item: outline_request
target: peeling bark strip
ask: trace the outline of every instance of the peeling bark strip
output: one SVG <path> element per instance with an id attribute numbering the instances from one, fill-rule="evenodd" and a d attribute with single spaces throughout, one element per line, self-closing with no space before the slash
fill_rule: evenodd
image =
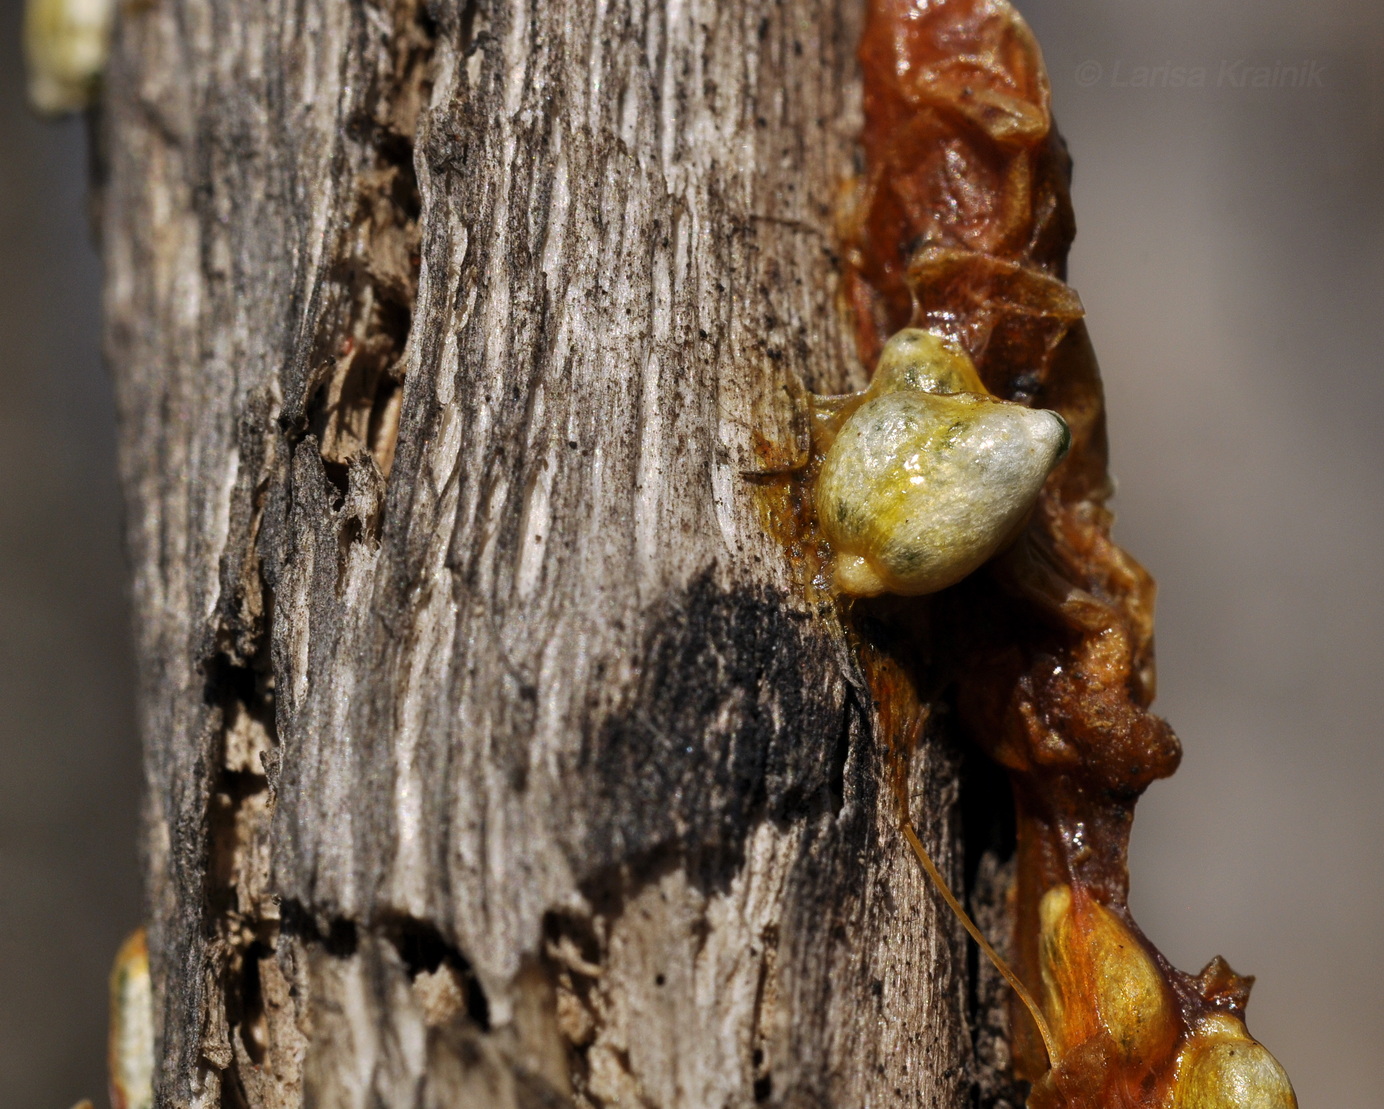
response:
<path id="1" fill-rule="evenodd" d="M 1013 1074 L 1032 1082 L 1027 1109 L 1296 1109 L 1296 1099 L 1282 1066 L 1246 1031 L 1244 1012 L 1251 984 L 1218 957 L 1196 976 L 1175 969 L 1141 932 L 1128 911 L 1128 837 L 1137 799 L 1150 784 L 1176 770 L 1182 750 L 1168 723 L 1154 715 L 1153 580 L 1112 538 L 1104 409 L 1099 373 L 1075 292 L 1065 285 L 1066 255 L 1074 233 L 1069 192 L 1070 159 L 1052 122 L 1047 74 L 1033 34 L 1008 0 L 870 0 L 861 51 L 866 165 L 845 221 L 846 297 L 854 310 L 858 344 L 887 384 L 945 363 L 923 353 L 904 371 L 893 360 L 900 350 L 964 350 L 972 381 L 940 393 L 987 393 L 1062 414 L 1071 449 L 1048 477 L 1026 527 L 1013 544 L 956 586 L 917 600 L 873 593 L 928 593 L 926 578 L 878 574 L 863 560 L 914 534 L 898 527 L 851 550 L 852 534 L 824 526 L 839 589 L 864 595 L 852 609 L 884 736 L 905 756 L 917 736 L 918 691 L 950 684 L 959 722 L 1008 777 L 1015 800 L 1012 949 L 1014 995 Z M 834 465 L 868 467 L 833 447 L 825 462 L 815 457 L 796 481 L 817 481 L 821 512 L 885 501 L 887 470 L 868 472 L 864 497 L 828 500 Z M 998 868 L 992 858 L 979 867 L 979 916 L 993 921 Z M 871 398 L 842 428 L 843 439 L 857 420 L 884 426 L 879 406 L 903 393 Z M 994 1060 L 993 1021 L 977 1014 L 976 1056 Z M 927 480 L 930 444 L 905 455 L 909 482 Z M 906 325 L 918 329 L 901 349 L 896 332 Z M 983 1080 L 981 1094 L 1007 1096 Z M 798 544 L 812 550 L 810 529 Z"/>
<path id="2" fill-rule="evenodd" d="M 832 611 L 811 604 L 763 522 L 750 470 L 795 453 L 799 386 L 839 392 L 849 344 L 833 305 L 832 204 L 853 144 L 854 7 L 821 0 L 411 4 L 173 0 L 124 10 L 104 104 L 102 194 L 109 352 L 116 373 L 139 635 L 148 783 L 146 848 L 162 1106 L 957 1105 L 967 1087 L 961 935 L 904 853 L 862 682 Z M 927 743 L 911 762 L 915 805 L 944 864 L 957 837 L 952 748 Z"/>

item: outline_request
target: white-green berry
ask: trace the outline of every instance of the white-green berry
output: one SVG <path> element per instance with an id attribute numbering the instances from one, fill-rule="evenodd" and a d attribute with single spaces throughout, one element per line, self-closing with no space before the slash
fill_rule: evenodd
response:
<path id="1" fill-rule="evenodd" d="M 1058 413 L 1001 401 L 986 392 L 969 358 L 955 342 L 927 331 L 909 329 L 894 336 L 887 345 L 864 401 L 845 421 L 827 452 L 818 480 L 816 498 L 820 525 L 834 552 L 836 584 L 846 593 L 919 595 L 946 588 L 973 572 L 1018 533 L 1032 508 L 1046 478 L 1065 453 L 1071 436 Z"/>

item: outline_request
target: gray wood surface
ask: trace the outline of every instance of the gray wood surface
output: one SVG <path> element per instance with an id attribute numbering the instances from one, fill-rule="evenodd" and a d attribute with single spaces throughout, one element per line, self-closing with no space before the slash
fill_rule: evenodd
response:
<path id="1" fill-rule="evenodd" d="M 162 0 L 124 8 L 106 96 L 99 171 L 109 355 L 116 375 L 140 657 L 148 790 L 145 848 L 160 1033 L 160 1104 L 182 1106 L 957 1106 L 967 1088 L 966 965 L 959 931 L 906 853 L 867 696 L 835 611 L 811 602 L 780 541 L 766 531 L 755 468 L 797 452 L 796 394 L 861 384 L 835 301 L 832 212 L 854 146 L 856 4 L 829 0 L 399 4 Z M 943 868 L 956 868 L 955 752 L 925 745 L 912 762 L 914 811 Z"/>

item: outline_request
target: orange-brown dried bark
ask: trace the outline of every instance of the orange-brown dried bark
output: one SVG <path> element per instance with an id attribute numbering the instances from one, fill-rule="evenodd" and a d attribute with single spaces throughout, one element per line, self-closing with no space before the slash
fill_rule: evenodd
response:
<path id="1" fill-rule="evenodd" d="M 1030 31 L 1005 5 L 986 3 L 926 4 L 908 0 L 872 0 L 860 51 L 864 80 L 865 127 L 861 136 L 867 169 L 846 228 L 847 266 L 843 290 L 855 314 L 861 356 L 872 364 L 885 339 L 913 317 L 909 265 L 925 246 L 969 250 L 1001 260 L 1021 260 L 1060 279 L 1074 229 L 1067 191 L 1068 163 L 1061 139 L 1050 126 L 1048 81 Z"/>
<path id="2" fill-rule="evenodd" d="M 1196 979 L 1173 969 L 1134 926 L 1127 909 L 1127 845 L 1135 802 L 1149 783 L 1176 770 L 1181 749 L 1168 724 L 1148 711 L 1153 695 L 1153 580 L 1111 540 L 1104 409 L 1099 374 L 1076 296 L 1065 283 L 1065 258 L 1075 231 L 1068 192 L 1070 161 L 1051 119 L 1047 79 L 1034 37 L 1009 4 L 995 0 L 870 0 L 862 47 L 867 170 L 854 191 L 842 231 L 847 257 L 842 291 L 854 316 L 860 355 L 870 365 L 890 334 L 908 325 L 944 330 L 962 339 L 995 395 L 1060 411 L 1074 432 L 1071 453 L 1049 481 L 1024 538 L 985 570 L 925 603 L 894 601 L 895 625 L 929 621 L 955 645 L 956 704 L 967 732 L 1011 776 L 1017 812 L 1018 842 L 1014 945 L 1016 968 L 1034 994 L 1041 994 L 1039 902 L 1046 890 L 1071 887 L 1078 921 L 1065 973 L 1086 978 L 1094 998 L 1099 970 L 1077 950 L 1107 909 L 1158 968 L 1169 1002 L 1163 1028 L 1135 1060 L 1098 1035 L 1072 1032 L 1093 1023 L 1066 1012 L 1067 1032 L 1081 1043 L 1049 1067 L 1035 1027 L 1022 1015 L 1015 1023 L 1016 1070 L 1039 1084 L 1030 1105 L 1136 1106 L 1160 1104 L 1169 1087 L 1174 1050 L 1200 1016 L 1215 1010 L 1241 1015 L 1249 984 L 1218 960 Z"/>

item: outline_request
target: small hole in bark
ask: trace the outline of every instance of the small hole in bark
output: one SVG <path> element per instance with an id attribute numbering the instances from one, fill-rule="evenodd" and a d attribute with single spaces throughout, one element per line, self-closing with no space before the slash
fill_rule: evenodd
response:
<path id="1" fill-rule="evenodd" d="M 603 960 L 602 945 L 586 919 L 565 913 L 549 912 L 544 919 L 545 946 L 554 949 L 570 948 L 571 952 L 587 966 L 598 968 Z"/>
<path id="2" fill-rule="evenodd" d="M 426 922 L 413 918 L 404 918 L 390 924 L 388 928 L 389 937 L 401 956 L 411 979 L 420 973 L 435 971 L 448 955 L 448 945 L 438 930 Z"/>
<path id="3" fill-rule="evenodd" d="M 203 694 L 205 703 L 212 705 L 236 701 L 247 707 L 255 705 L 259 701 L 257 673 L 253 668 L 233 661 L 226 653 L 219 651 L 203 664 L 204 681 Z"/>
<path id="4" fill-rule="evenodd" d="M 399 917 L 388 922 L 383 929 L 387 937 L 399 953 L 411 981 L 423 973 L 433 973 L 445 962 L 462 982 L 467 1014 L 484 1032 L 490 1030 L 490 1011 L 487 997 L 469 962 L 460 950 L 448 942 L 439 930 L 429 922 L 411 917 Z"/>
<path id="5" fill-rule="evenodd" d="M 380 377 L 371 407 L 367 431 L 367 444 L 382 474 L 387 477 L 391 470 L 397 441 L 398 424 L 402 395 L 402 383 L 387 374 Z"/>
<path id="6" fill-rule="evenodd" d="M 228 1071 L 222 1072 L 221 1097 L 222 1109 L 250 1109 L 250 1103 L 244 1089 L 243 1083 L 237 1068 L 231 1067 Z"/>
<path id="7" fill-rule="evenodd" d="M 331 488 L 330 503 L 333 510 L 339 512 L 344 505 L 349 488 L 349 467 L 342 463 L 323 460 L 323 469 Z"/>
<path id="8" fill-rule="evenodd" d="M 268 1040 L 268 1033 L 260 970 L 260 960 L 272 954 L 268 948 L 256 940 L 243 954 L 239 995 L 240 1006 L 239 1023 L 239 1034 L 246 1053 L 252 1063 L 259 1067 L 264 1061 Z"/>
<path id="9" fill-rule="evenodd" d="M 843 707 L 841 723 L 831 755 L 827 778 L 827 790 L 832 816 L 838 816 L 844 807 L 846 766 L 849 758 L 851 735 L 859 710 L 854 693 L 848 689 Z"/>
<path id="10" fill-rule="evenodd" d="M 467 0 L 462 9 L 460 17 L 460 45 L 463 55 L 467 54 L 475 40 L 475 26 L 479 5 L 478 0 Z M 435 27 L 432 32 L 435 36 Z"/>
<path id="11" fill-rule="evenodd" d="M 300 936 L 307 942 L 318 944 L 329 954 L 337 958 L 350 958 L 356 953 L 358 946 L 358 936 L 356 926 L 352 921 L 339 918 L 330 920 L 327 933 L 323 932 L 302 904 L 293 900 L 284 900 L 280 907 L 282 930 Z"/>
<path id="12" fill-rule="evenodd" d="M 491 1027 L 488 1000 L 479 982 L 471 972 L 467 964 L 465 977 L 466 987 L 466 1001 L 468 1016 L 484 1031 L 489 1031 Z"/>
<path id="13" fill-rule="evenodd" d="M 415 18 L 419 28 L 431 46 L 431 41 L 436 39 L 438 30 L 437 23 L 426 4 L 419 4 L 415 14 Z"/>

